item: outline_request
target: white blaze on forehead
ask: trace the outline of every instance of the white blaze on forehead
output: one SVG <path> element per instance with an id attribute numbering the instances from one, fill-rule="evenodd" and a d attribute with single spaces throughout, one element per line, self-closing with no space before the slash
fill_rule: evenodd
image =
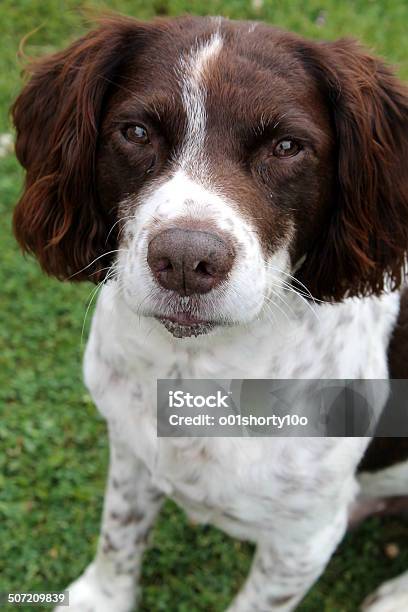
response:
<path id="1" fill-rule="evenodd" d="M 210 65 L 218 56 L 223 44 L 221 35 L 218 31 L 207 41 L 199 45 L 191 52 L 187 58 L 183 58 L 180 63 L 182 78 L 182 99 L 187 118 L 187 127 L 180 160 L 180 165 L 186 169 L 191 169 L 191 163 L 195 163 L 200 156 L 205 140 L 205 131 L 207 119 L 206 106 L 206 91 L 204 78 Z"/>

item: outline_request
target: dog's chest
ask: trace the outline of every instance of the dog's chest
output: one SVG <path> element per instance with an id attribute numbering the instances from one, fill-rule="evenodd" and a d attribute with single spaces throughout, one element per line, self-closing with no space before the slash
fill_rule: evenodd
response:
<path id="1" fill-rule="evenodd" d="M 382 305 L 375 301 L 362 309 L 339 308 L 320 313 L 320 320 L 309 317 L 294 323 L 291 333 L 283 329 L 273 333 L 263 326 L 255 327 L 250 334 L 230 335 L 229 342 L 206 339 L 195 348 L 193 343 L 175 344 L 159 331 L 142 328 L 135 334 L 123 319 L 115 322 L 111 309 L 99 308 L 96 314 L 85 360 L 85 379 L 96 404 L 109 423 L 148 468 L 156 485 L 182 505 L 194 520 L 214 523 L 236 537 L 255 538 L 260 528 L 281 529 L 294 520 L 331 510 L 334 497 L 352 498 L 354 492 L 353 471 L 364 449 L 365 441 L 324 439 L 218 438 L 156 438 L 156 378 L 381 378 L 387 376 L 386 349 L 397 309 L 394 304 Z M 304 513 L 309 504 L 310 512 Z"/>

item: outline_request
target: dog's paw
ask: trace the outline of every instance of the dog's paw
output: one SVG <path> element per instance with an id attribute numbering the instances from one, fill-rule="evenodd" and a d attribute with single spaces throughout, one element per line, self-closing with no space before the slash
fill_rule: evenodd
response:
<path id="1" fill-rule="evenodd" d="M 81 576 L 66 588 L 69 595 L 69 606 L 59 606 L 54 609 L 55 612 L 130 612 L 134 609 L 135 601 L 135 594 L 133 582 L 127 577 L 121 577 L 114 580 L 103 580 L 98 574 L 95 565 L 91 564 Z"/>
<path id="2" fill-rule="evenodd" d="M 361 609 L 365 612 L 403 612 L 408 611 L 408 573 L 404 573 L 403 575 L 396 578 L 385 583 L 364 601 Z"/>

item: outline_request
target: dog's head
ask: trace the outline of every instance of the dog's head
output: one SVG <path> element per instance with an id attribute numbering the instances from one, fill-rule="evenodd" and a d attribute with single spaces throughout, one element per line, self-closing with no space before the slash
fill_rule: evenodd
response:
<path id="1" fill-rule="evenodd" d="M 102 280 L 110 269 L 129 307 L 139 314 L 158 318 L 178 337 L 205 332 L 217 324 L 247 323 L 269 307 L 274 294 L 299 288 L 299 293 L 333 301 L 349 296 L 373 294 L 401 284 L 408 239 L 408 95 L 389 69 L 354 42 L 314 43 L 266 25 L 211 18 L 185 17 L 148 23 L 118 18 L 109 20 L 64 51 L 33 64 L 31 78 L 14 105 L 13 114 L 17 130 L 17 156 L 27 171 L 26 188 L 15 212 L 15 234 L 24 249 L 35 254 L 46 272 L 61 278 Z"/>

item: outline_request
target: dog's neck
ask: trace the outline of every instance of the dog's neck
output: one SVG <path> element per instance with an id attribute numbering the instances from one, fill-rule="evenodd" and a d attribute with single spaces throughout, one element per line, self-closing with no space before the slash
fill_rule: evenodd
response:
<path id="1" fill-rule="evenodd" d="M 384 364 L 371 364 L 366 360 L 356 363 L 354 344 L 364 342 L 366 326 L 372 320 L 376 333 L 371 333 L 371 342 L 376 344 L 376 337 L 381 344 L 389 335 L 394 315 L 375 322 L 379 301 L 384 301 L 391 315 L 398 312 L 398 294 L 386 295 L 379 299 L 346 300 L 340 304 L 312 304 L 301 300 L 294 294 L 285 295 L 286 306 L 260 313 L 259 317 L 246 325 L 219 327 L 207 335 L 181 339 L 173 337 L 158 320 L 133 313 L 113 283 L 103 288 L 96 309 L 90 341 L 119 371 L 126 371 L 137 377 L 146 370 L 155 378 L 301 378 L 382 377 L 387 375 Z"/>

